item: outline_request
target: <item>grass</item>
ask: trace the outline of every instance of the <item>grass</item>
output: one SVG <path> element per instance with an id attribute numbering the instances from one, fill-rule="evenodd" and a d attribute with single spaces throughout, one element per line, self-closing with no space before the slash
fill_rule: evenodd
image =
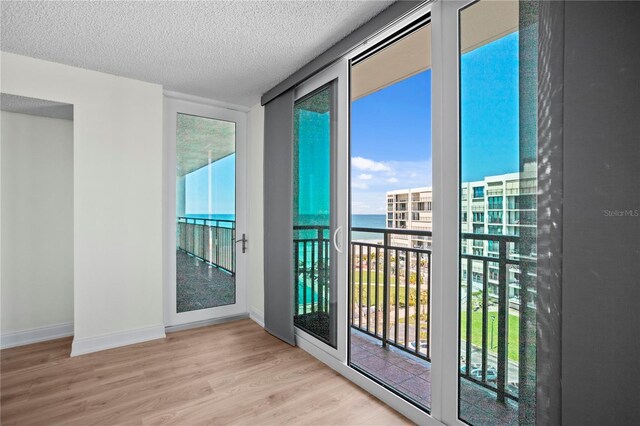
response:
<path id="1" fill-rule="evenodd" d="M 369 286 L 371 290 L 370 306 L 379 305 L 376 303 L 375 290 L 376 275 L 375 271 L 369 271 Z M 405 288 L 405 278 L 401 275 L 398 287 L 399 292 L 398 304 L 404 306 L 406 293 Z M 360 272 L 356 270 L 353 277 L 354 287 L 353 285 L 354 292 L 353 297 L 354 303 L 359 303 L 359 288 Z M 382 296 L 384 289 L 384 272 L 378 271 L 378 295 L 380 299 L 380 305 L 382 302 Z M 367 271 L 362 271 L 362 276 L 363 284 L 362 288 L 363 300 L 363 306 L 366 306 L 367 298 Z M 396 283 L 396 277 L 392 275 L 390 278 L 390 302 L 392 305 L 395 301 Z M 409 288 L 410 296 L 409 305 L 414 307 L 415 286 Z M 426 285 L 423 280 L 421 283 L 422 303 L 426 303 Z M 415 285 L 415 272 L 410 278 L 410 283 Z"/>
<path id="2" fill-rule="evenodd" d="M 378 284 L 378 296 L 381 303 L 377 303 L 375 291 L 375 282 L 369 286 L 371 292 L 369 302 L 369 306 L 382 306 L 383 300 L 384 284 Z M 398 285 L 398 306 L 405 306 L 406 293 L 406 289 L 405 285 Z M 354 294 L 352 295 L 354 304 L 359 304 L 360 298 L 359 286 L 357 284 L 353 286 Z M 390 293 L 389 304 L 395 305 L 396 288 L 393 284 L 390 288 Z M 415 288 L 409 288 L 409 306 L 415 306 Z M 362 301 L 363 307 L 367 305 L 367 286 L 365 282 L 362 288 Z M 421 290 L 422 296 L 421 305 L 426 303 L 427 290 Z"/>
<path id="3" fill-rule="evenodd" d="M 515 315 L 509 315 L 508 328 L 508 358 L 513 361 L 518 362 L 519 358 L 519 317 Z M 497 354 L 498 330 L 498 316 L 497 312 L 488 312 L 487 331 L 487 343 L 489 352 L 493 352 Z M 482 345 L 482 310 L 472 312 L 472 325 L 471 323 L 472 344 L 479 347 Z M 466 311 L 461 311 L 461 337 L 466 340 Z M 491 332 L 492 324 L 491 317 L 495 316 L 493 323 L 493 348 L 491 348 Z"/>
<path id="4" fill-rule="evenodd" d="M 513 361 L 519 362 L 519 317 L 516 315 L 509 315 L 508 348 L 508 358 Z M 376 276 L 375 271 L 369 271 L 369 286 L 371 290 L 370 301 L 370 306 L 381 306 L 384 287 L 384 276 L 383 272 L 378 272 L 378 296 L 380 299 L 380 305 L 377 303 L 375 295 L 375 280 Z M 482 311 L 472 312 L 472 344 L 479 347 L 482 345 Z M 493 322 L 493 348 L 488 347 L 489 352 L 493 352 L 497 354 L 498 330 L 498 323 L 497 312 L 488 312 L 489 317 L 487 324 L 487 345 L 491 346 L 491 329 L 492 325 L 491 316 L 494 314 L 496 319 Z M 359 304 L 359 283 L 360 275 L 359 271 L 355 271 L 353 278 L 354 282 L 354 294 L 352 295 L 354 304 Z M 400 277 L 401 282 L 398 286 L 399 294 L 398 304 L 405 307 L 405 292 L 404 277 Z M 362 290 L 363 306 L 367 306 L 367 271 L 362 272 L 363 283 Z M 390 302 L 392 306 L 395 302 L 395 294 L 396 290 L 395 281 L 395 276 L 390 276 Z M 461 334 L 463 339 L 466 339 L 466 311 L 462 311 L 462 315 Z M 415 306 L 415 287 L 410 288 L 410 295 L 409 306 Z M 421 287 L 422 298 L 421 305 L 425 303 L 427 294 L 425 287 Z M 402 318 L 400 322 L 405 322 Z"/>
<path id="5" fill-rule="evenodd" d="M 369 281 L 372 285 L 375 284 L 376 275 L 375 270 L 370 270 L 372 271 L 368 271 L 369 275 Z M 350 271 L 354 274 L 353 276 L 353 280 L 355 283 L 359 283 L 360 275 L 360 271 L 356 270 L 357 271 Z M 384 273 L 381 269 L 378 273 L 378 283 L 381 284 L 384 282 Z M 367 282 L 367 271 L 363 269 L 362 276 L 365 286 Z M 395 285 L 395 277 L 393 274 L 390 278 L 391 285 Z M 400 281 L 404 281 L 404 277 L 402 277 Z"/>

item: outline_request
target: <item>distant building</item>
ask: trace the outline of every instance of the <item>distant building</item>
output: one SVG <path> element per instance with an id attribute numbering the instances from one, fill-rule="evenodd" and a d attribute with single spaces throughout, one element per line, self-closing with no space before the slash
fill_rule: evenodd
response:
<path id="1" fill-rule="evenodd" d="M 387 228 L 404 229 L 408 229 L 422 231 L 432 231 L 432 189 L 428 187 L 391 191 L 386 193 L 387 197 Z M 422 248 L 431 247 L 430 237 L 407 235 L 394 235 L 391 235 L 391 245 L 399 247 Z"/>
<path id="2" fill-rule="evenodd" d="M 528 178 L 519 173 L 489 176 L 480 181 L 462 183 L 460 195 L 461 233 L 470 233 L 496 235 L 511 235 L 520 236 L 523 228 L 536 229 L 536 191 L 537 183 L 535 178 Z M 387 228 L 432 231 L 432 187 L 424 187 L 387 192 Z M 461 252 L 481 256 L 498 257 L 498 242 L 468 239 L 464 241 L 461 247 Z M 391 235 L 391 246 L 413 248 L 430 248 L 431 238 L 408 235 Z M 508 272 L 509 297 L 515 303 L 519 295 L 519 267 L 510 266 Z M 488 288 L 490 297 L 497 297 L 498 281 L 498 262 L 489 264 Z M 483 270 L 480 262 L 474 262 L 473 271 L 474 288 L 479 284 L 481 288 Z M 522 256 L 516 243 L 511 243 L 508 256 Z M 528 254 L 534 258 L 535 253 Z"/>
<path id="3" fill-rule="evenodd" d="M 462 182 L 460 211 L 461 217 L 461 233 L 520 236 L 524 228 L 536 229 L 536 190 L 537 184 L 535 178 L 528 178 L 519 173 L 506 174 L 486 177 L 483 181 Z M 499 257 L 499 246 L 498 242 L 466 239 L 461 246 L 462 252 L 480 256 Z M 520 281 L 520 270 L 517 265 L 508 266 L 506 281 L 509 288 L 508 296 L 514 305 L 519 303 Z M 491 297 L 498 298 L 498 263 L 488 263 L 488 292 Z M 474 287 L 482 288 L 482 267 L 480 262 L 474 262 L 472 270 Z M 510 243 L 507 255 L 514 258 L 522 255 L 519 251 L 518 243 Z M 533 257 L 535 253 L 528 254 Z"/>

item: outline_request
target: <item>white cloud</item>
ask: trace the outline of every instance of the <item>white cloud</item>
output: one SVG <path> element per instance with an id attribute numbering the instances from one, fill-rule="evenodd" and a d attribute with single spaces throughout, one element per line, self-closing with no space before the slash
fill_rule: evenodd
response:
<path id="1" fill-rule="evenodd" d="M 368 212 L 372 210 L 371 206 L 365 202 L 359 201 L 353 201 L 352 204 L 352 209 L 355 211 L 359 212 L 361 211 Z"/>
<path id="2" fill-rule="evenodd" d="M 352 213 L 359 214 L 386 214 L 386 192 L 393 190 L 430 186 L 432 182 L 431 175 L 431 160 L 426 161 L 389 161 L 382 164 L 389 170 L 378 173 L 364 173 L 360 172 L 356 173 L 354 168 L 354 178 L 352 181 Z M 360 174 L 371 174 L 372 178 L 368 180 L 357 179 Z"/>
<path id="3" fill-rule="evenodd" d="M 373 175 L 369 174 L 367 174 L 363 173 L 358 176 L 358 179 L 363 180 L 369 180 L 373 178 Z"/>
<path id="4" fill-rule="evenodd" d="M 386 210 L 386 196 L 384 191 L 380 192 L 378 191 L 353 189 L 352 194 L 352 203 L 351 205 L 353 214 L 385 214 Z"/>
<path id="5" fill-rule="evenodd" d="M 360 157 L 352 157 L 351 164 L 353 168 L 365 171 L 377 172 L 382 171 L 391 171 L 389 166 L 381 162 L 377 162 L 373 160 Z"/>

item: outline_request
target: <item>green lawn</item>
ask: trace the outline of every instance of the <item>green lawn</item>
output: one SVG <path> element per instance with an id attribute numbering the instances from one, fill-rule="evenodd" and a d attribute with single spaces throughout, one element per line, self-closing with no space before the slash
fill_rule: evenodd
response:
<path id="1" fill-rule="evenodd" d="M 356 270 L 357 271 L 350 271 L 353 275 L 353 281 L 358 284 L 360 277 L 360 271 Z M 369 272 L 369 281 L 371 284 L 375 284 L 376 275 L 374 269 Z M 384 273 L 381 268 L 378 273 L 378 283 L 381 284 L 384 282 Z M 362 278 L 365 286 L 367 282 L 367 271 L 363 270 L 362 273 Z M 392 275 L 390 278 L 391 285 L 395 284 L 395 276 Z M 404 281 L 404 277 L 402 277 L 400 281 Z"/>
<path id="2" fill-rule="evenodd" d="M 378 286 L 378 297 L 381 301 L 377 303 L 375 291 L 375 282 L 369 285 L 370 293 L 369 306 L 382 306 L 383 300 L 384 285 L 379 283 Z M 404 284 L 397 287 L 399 292 L 398 297 L 398 303 L 401 307 L 405 305 L 405 301 L 406 293 Z M 354 303 L 359 304 L 360 298 L 360 291 L 357 282 L 353 287 L 354 294 L 352 295 Z M 396 289 L 395 285 L 390 285 L 390 297 L 389 301 L 392 306 L 395 302 Z M 367 287 L 366 283 L 362 287 L 362 301 L 363 307 L 367 305 Z M 409 303 L 410 306 L 415 306 L 415 288 L 410 288 Z M 426 290 L 421 290 L 422 296 L 421 304 L 426 303 L 426 298 L 427 294 Z"/>
<path id="3" fill-rule="evenodd" d="M 508 334 L 508 358 L 513 361 L 518 362 L 519 358 L 519 317 L 515 315 L 509 315 Z M 498 316 L 497 312 L 488 312 L 487 331 L 487 340 L 488 350 L 497 354 L 498 328 Z M 472 313 L 472 344 L 479 347 L 482 345 L 482 311 L 479 310 Z M 461 337 L 466 340 L 466 311 L 462 311 L 461 324 Z M 493 323 L 493 348 L 490 347 L 491 343 L 491 332 L 492 324 L 491 317 L 495 316 Z"/>
<path id="4" fill-rule="evenodd" d="M 375 270 L 372 270 L 368 272 L 369 274 L 369 281 L 372 285 L 375 284 L 376 275 Z M 353 275 L 353 280 L 355 283 L 359 283 L 360 277 L 360 271 L 352 271 Z M 384 282 L 384 272 L 381 268 L 378 273 L 378 283 L 381 284 Z M 416 279 L 416 272 L 412 271 L 410 274 L 410 283 L 415 285 Z M 362 273 L 362 280 L 366 286 L 367 280 L 367 271 L 363 270 Z M 390 283 L 393 287 L 396 281 L 395 275 L 391 274 L 390 279 Z M 400 275 L 399 283 L 404 285 L 405 281 L 404 275 Z M 424 277 L 421 283 L 421 288 L 426 285 Z"/>
<path id="5" fill-rule="evenodd" d="M 519 317 L 515 315 L 509 315 L 508 350 L 508 358 L 513 361 L 518 362 L 519 358 Z M 498 323 L 497 312 L 488 312 L 489 316 L 487 326 L 487 342 L 489 352 L 497 353 L 498 329 Z M 378 296 L 380 299 L 380 304 L 376 303 L 375 290 L 375 271 L 369 271 L 369 287 L 371 292 L 370 299 L 370 306 L 381 306 L 384 287 L 384 273 L 378 272 Z M 472 344 L 476 346 L 482 346 L 482 311 L 472 312 Z M 356 271 L 354 276 L 353 295 L 353 300 L 355 304 L 359 304 L 359 280 L 360 276 L 359 271 Z M 398 286 L 399 294 L 399 306 L 405 306 L 405 292 L 404 277 L 400 277 L 401 282 Z M 363 285 L 362 290 L 363 306 L 367 306 L 367 284 L 366 277 L 367 271 L 363 271 Z M 391 276 L 390 283 L 390 302 L 392 306 L 395 302 L 395 277 Z M 462 311 L 462 327 L 461 334 L 464 340 L 466 337 L 466 311 Z M 409 306 L 415 306 L 415 288 L 410 288 L 410 295 Z M 422 295 L 421 304 L 426 303 L 427 292 L 425 286 L 421 286 L 421 291 Z M 491 329 L 492 325 L 491 316 L 495 314 L 495 319 L 493 322 L 493 348 L 490 347 L 491 343 Z"/>
<path id="6" fill-rule="evenodd" d="M 375 271 L 369 271 L 369 287 L 371 292 L 370 301 L 371 306 L 377 305 L 375 294 L 375 284 L 376 276 Z M 360 274 L 357 270 L 353 277 L 354 284 L 352 288 L 354 291 L 353 297 L 354 303 L 359 302 L 359 286 Z M 405 281 L 404 277 L 400 277 L 400 283 L 398 284 L 399 296 L 399 305 L 405 305 Z M 380 304 L 382 304 L 382 297 L 384 289 L 384 272 L 378 272 L 378 295 L 380 299 Z M 390 302 L 392 305 L 395 301 L 396 281 L 395 276 L 391 276 L 389 285 L 390 291 Z M 362 276 L 363 284 L 362 288 L 363 300 L 363 306 L 367 304 L 367 271 L 363 271 Z M 425 283 L 421 282 L 422 303 L 426 302 L 427 289 Z M 415 287 L 410 287 L 410 306 L 414 306 Z M 415 283 L 415 273 L 412 273 L 410 280 L 411 284 Z"/>

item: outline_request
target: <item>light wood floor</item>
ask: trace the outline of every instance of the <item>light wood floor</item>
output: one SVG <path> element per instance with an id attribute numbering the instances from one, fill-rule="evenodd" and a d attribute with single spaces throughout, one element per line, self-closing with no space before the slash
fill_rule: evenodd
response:
<path id="1" fill-rule="evenodd" d="M 71 338 L 63 339 L 1 351 L 1 425 L 100 424 L 249 424 L 253 425 L 288 424 L 392 425 L 410 423 L 406 419 L 300 349 L 292 347 L 271 336 L 249 319 L 168 334 L 168 338 L 73 358 L 69 358 Z"/>

